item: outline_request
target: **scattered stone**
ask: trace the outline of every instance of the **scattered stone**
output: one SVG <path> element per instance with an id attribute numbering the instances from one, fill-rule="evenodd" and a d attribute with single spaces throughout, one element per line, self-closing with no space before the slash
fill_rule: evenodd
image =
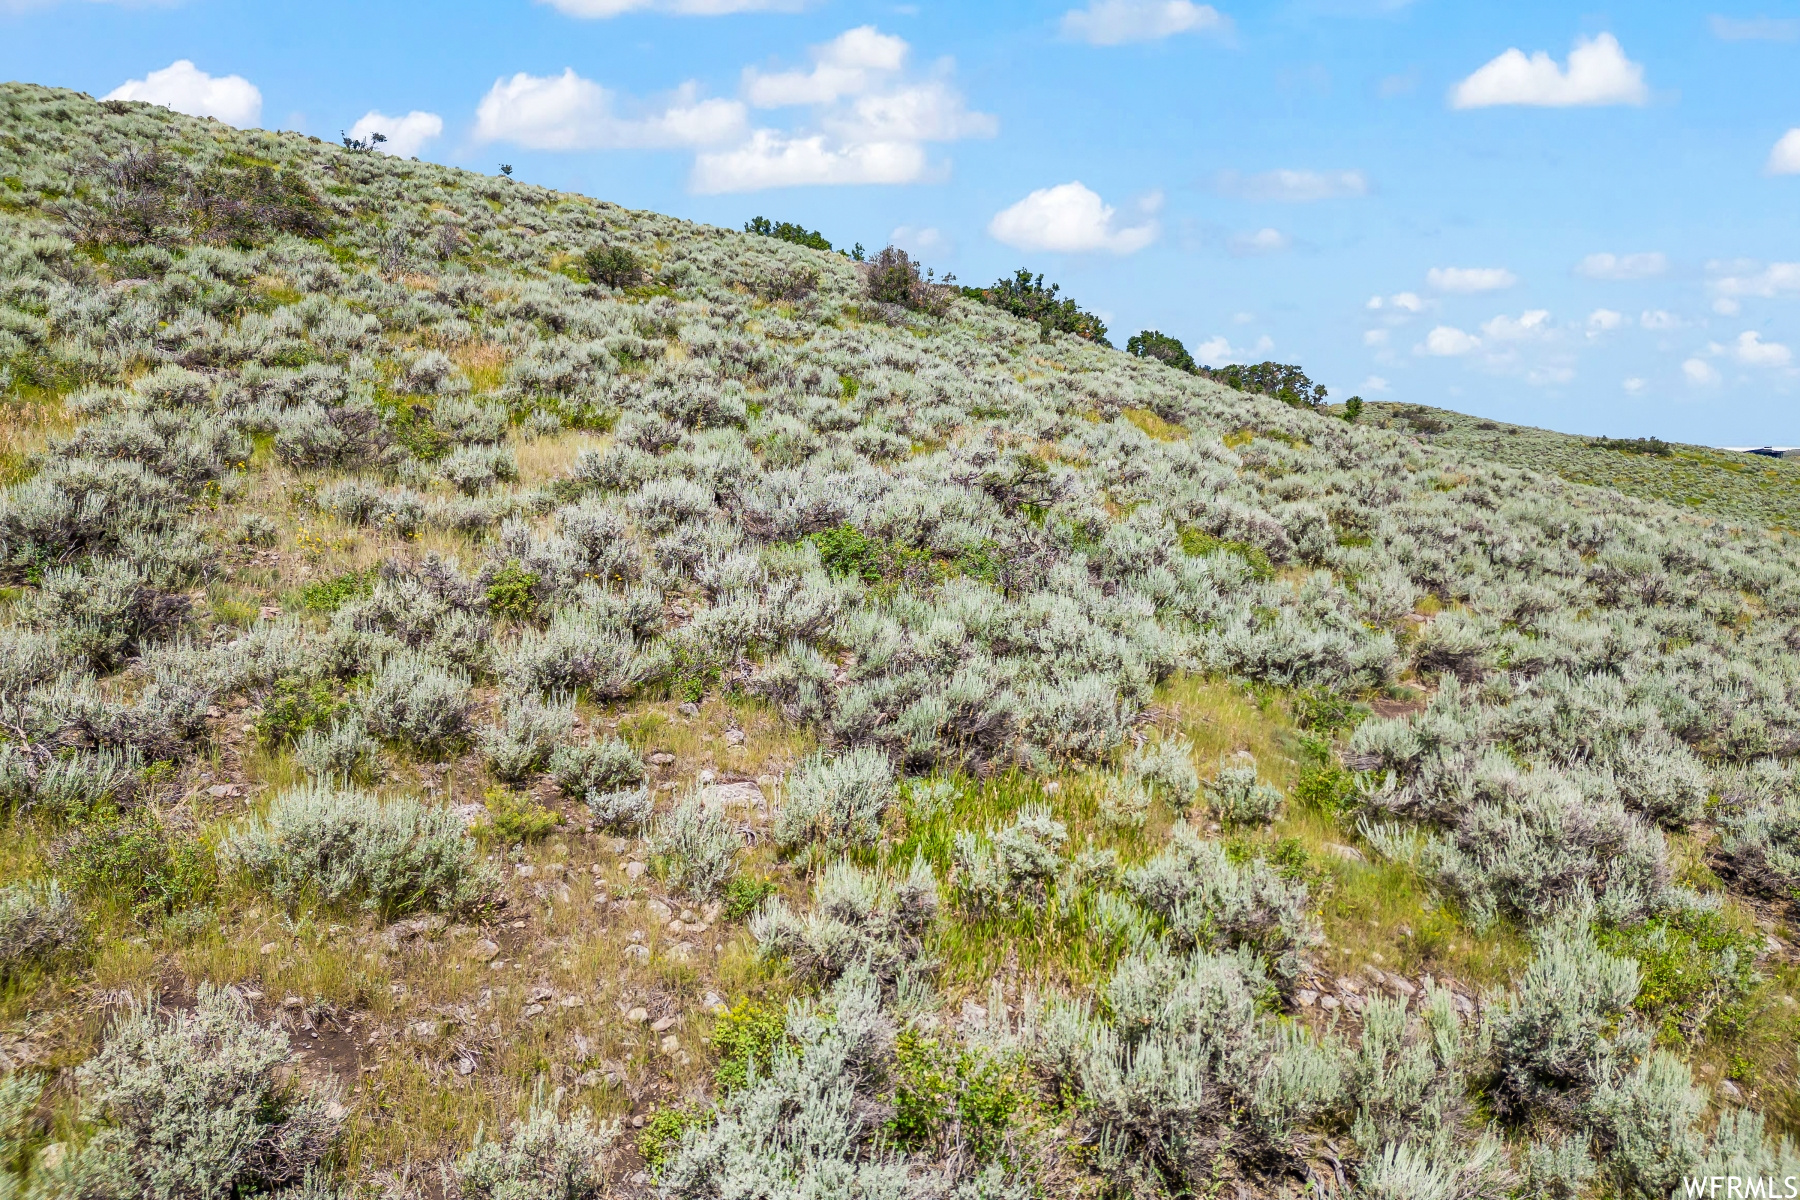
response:
<path id="1" fill-rule="evenodd" d="M 675 1026 L 678 1022 L 678 1017 L 670 1016 L 659 1019 L 651 1025 L 652 1032 L 662 1033 Z"/>
<path id="2" fill-rule="evenodd" d="M 674 754 L 663 751 L 658 751 L 648 756 L 648 761 L 652 766 L 665 767 L 673 764 L 676 760 Z"/>
<path id="3" fill-rule="evenodd" d="M 408 1039 L 417 1042 L 429 1041 L 433 1040 L 438 1036 L 439 1030 L 438 1024 L 434 1021 L 418 1021 L 408 1025 L 406 1029 L 406 1035 Z"/>
<path id="4" fill-rule="evenodd" d="M 487 962 L 495 959 L 500 952 L 500 947 L 496 942 L 484 938 L 474 943 L 468 950 L 469 957 L 479 962 Z"/>
<path id="5" fill-rule="evenodd" d="M 765 800 L 763 789 L 758 783 L 750 781 L 737 781 L 717 784 L 712 787 L 712 798 L 726 808 L 738 807 L 758 809 L 764 806 Z"/>
<path id="6" fill-rule="evenodd" d="M 1728 1079 L 1720 1081 L 1719 1090 L 1724 1096 L 1735 1103 L 1741 1103 L 1743 1099 L 1742 1090 L 1732 1081 Z"/>
<path id="7" fill-rule="evenodd" d="M 540 1015 L 546 1010 L 544 1005 L 535 1003 L 527 1006 L 523 1011 L 524 1017 L 534 1017 Z"/>
<path id="8" fill-rule="evenodd" d="M 633 861 L 624 864 L 624 872 L 630 880 L 635 881 L 642 878 L 648 869 L 645 863 Z"/>
<path id="9" fill-rule="evenodd" d="M 665 925 L 673 918 L 673 911 L 669 905 L 659 899 L 653 899 L 648 902 L 647 910 L 652 919 L 659 925 Z"/>
<path id="10" fill-rule="evenodd" d="M 468 828 L 473 828 L 488 823 L 491 818 L 486 806 L 477 802 L 450 806 L 450 811 L 456 815 L 464 824 Z"/>
<path id="11" fill-rule="evenodd" d="M 282 1007 L 287 1010 L 292 1011 L 296 1011 L 304 1009 L 305 1003 L 301 997 L 296 995 L 291 995 L 284 998 L 282 1002 Z"/>
<path id="12" fill-rule="evenodd" d="M 1405 978 L 1395 974 L 1390 974 L 1387 981 L 1396 991 L 1409 998 L 1417 996 L 1418 988 Z"/>
<path id="13" fill-rule="evenodd" d="M 1325 842 L 1322 847 L 1324 851 L 1342 860 L 1349 862 L 1362 863 L 1367 861 L 1366 857 L 1361 851 L 1354 847 L 1336 842 Z"/>
<path id="14" fill-rule="evenodd" d="M 649 1014 L 647 1009 L 642 1007 L 633 1007 L 626 1014 L 626 1021 L 636 1024 L 642 1024 L 649 1021 Z"/>
<path id="15" fill-rule="evenodd" d="M 1340 1005 L 1340 1001 L 1334 996 L 1330 994 L 1324 994 L 1318 997 L 1318 1002 L 1321 1008 L 1327 1011 L 1336 1010 Z"/>
<path id="16" fill-rule="evenodd" d="M 717 922 L 723 914 L 723 906 L 721 902 L 715 900 L 710 902 L 703 908 L 702 915 L 704 922 L 709 925 Z"/>
<path id="17" fill-rule="evenodd" d="M 1340 992 L 1344 992 L 1352 994 L 1360 993 L 1362 986 L 1352 979 L 1344 977 L 1339 977 L 1336 981 L 1337 988 Z"/>
<path id="18" fill-rule="evenodd" d="M 746 742 L 746 734 L 740 729 L 733 728 L 727 730 L 724 736 L 728 745 L 734 747 L 740 747 Z"/>
<path id="19" fill-rule="evenodd" d="M 669 1035 L 664 1037 L 661 1041 L 660 1046 L 663 1053 L 672 1055 L 678 1052 L 680 1048 L 679 1039 L 673 1035 Z"/>
<path id="20" fill-rule="evenodd" d="M 210 786 L 206 790 L 208 794 L 215 799 L 234 798 L 242 795 L 242 790 L 238 785 L 229 783 L 222 783 Z"/>
<path id="21" fill-rule="evenodd" d="M 583 1006 L 586 1003 L 584 997 L 577 995 L 564 996 L 558 1003 L 562 1008 L 574 1008 Z"/>
<path id="22" fill-rule="evenodd" d="M 691 702 L 684 702 L 678 706 L 678 711 L 683 715 L 692 718 L 697 718 L 700 714 L 700 709 L 697 703 Z"/>
<path id="23" fill-rule="evenodd" d="M 1302 989 L 1296 992 L 1296 1000 L 1302 1007 L 1311 1008 L 1320 998 L 1318 993 L 1309 989 Z"/>
<path id="24" fill-rule="evenodd" d="M 530 864 L 519 864 L 514 867 L 516 877 L 523 879 L 528 879 L 533 878 L 536 874 L 536 868 Z"/>
<path id="25" fill-rule="evenodd" d="M 274 954 L 278 948 L 277 943 L 270 942 L 262 944 L 259 951 L 261 955 L 266 956 Z"/>

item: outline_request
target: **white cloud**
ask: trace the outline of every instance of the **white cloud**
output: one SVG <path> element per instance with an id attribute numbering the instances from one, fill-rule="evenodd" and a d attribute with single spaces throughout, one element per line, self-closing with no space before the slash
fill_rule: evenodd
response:
<path id="1" fill-rule="evenodd" d="M 889 243 L 916 255 L 945 255 L 954 253 L 954 241 L 941 230 L 935 227 L 919 227 L 903 225 L 893 229 L 889 239 Z"/>
<path id="2" fill-rule="evenodd" d="M 390 117 L 372 109 L 348 130 L 349 136 L 360 140 L 369 138 L 376 133 L 384 134 L 386 141 L 376 146 L 381 152 L 401 157 L 414 157 L 428 143 L 441 135 L 443 130 L 443 120 L 438 114 L 414 110 L 403 117 Z"/>
<path id="3" fill-rule="evenodd" d="M 999 124 L 992 115 L 968 111 L 960 94 L 948 83 L 949 61 L 938 63 L 935 78 L 910 83 L 902 78 L 911 50 L 906 40 L 863 25 L 810 49 L 811 69 L 780 72 L 744 71 L 742 90 L 751 107 L 765 109 L 810 107 L 811 118 L 799 129 L 757 128 L 737 144 L 698 154 L 689 186 L 702 193 L 741 192 L 774 187 L 913 183 L 947 176 L 947 164 L 932 165 L 922 143 L 995 136 Z"/>
<path id="4" fill-rule="evenodd" d="M 1437 326 L 1430 331 L 1424 342 L 1414 347 L 1415 354 L 1443 357 L 1453 357 L 1467 354 L 1479 348 L 1481 344 L 1480 339 L 1454 327 L 1446 326 Z"/>
<path id="5" fill-rule="evenodd" d="M 886 142 L 833 146 L 823 135 L 789 136 L 773 130 L 757 129 L 747 143 L 732 149 L 704 152 L 696 157 L 691 179 L 692 190 L 704 194 L 743 192 L 782 187 L 914 183 L 928 176 L 929 166 L 923 146 L 916 143 Z"/>
<path id="6" fill-rule="evenodd" d="M 1565 365 L 1549 365 L 1531 369 L 1526 374 L 1525 378 L 1528 384 L 1535 386 L 1549 386 L 1566 384 L 1575 378 L 1575 369 Z"/>
<path id="7" fill-rule="evenodd" d="M 997 214 L 988 225 L 989 233 L 1003 243 L 1019 249 L 1070 252 L 1108 251 L 1117 254 L 1132 254 L 1150 245 L 1160 233 L 1158 223 L 1152 219 L 1137 225 L 1121 227 L 1116 220 L 1117 211 L 1079 181 L 1033 191 L 1027 197 Z"/>
<path id="8" fill-rule="evenodd" d="M 810 51 L 815 63 L 813 70 L 764 74 L 750 67 L 744 71 L 744 92 L 751 105 L 761 108 L 830 104 L 845 96 L 863 94 L 904 67 L 910 46 L 902 37 L 883 34 L 872 25 L 849 30 Z"/>
<path id="9" fill-rule="evenodd" d="M 1366 196 L 1370 190 L 1366 175 L 1361 170 L 1338 170 L 1324 171 L 1280 169 L 1247 176 L 1231 171 L 1223 171 L 1216 177 L 1215 188 L 1224 195 L 1255 201 L 1305 202 Z"/>
<path id="10" fill-rule="evenodd" d="M 1648 103 L 1649 95 L 1642 66 L 1627 59 L 1617 39 L 1608 32 L 1591 39 L 1577 38 L 1565 71 L 1543 50 L 1528 56 L 1512 47 L 1473 73 L 1453 88 L 1450 99 L 1453 108 L 1464 109 L 1504 105 L 1559 107 Z"/>
<path id="11" fill-rule="evenodd" d="M 1735 317 L 1741 312 L 1742 307 L 1741 302 L 1736 299 L 1721 295 L 1712 302 L 1712 310 L 1722 316 Z"/>
<path id="12" fill-rule="evenodd" d="M 1541 337 L 1550 331 L 1549 311 L 1541 310 L 1527 310 L 1516 319 L 1503 314 L 1494 317 L 1481 326 L 1483 334 L 1491 340 L 1502 341 L 1520 341 Z"/>
<path id="13" fill-rule="evenodd" d="M 1511 271 L 1504 268 L 1431 268 L 1427 274 L 1427 283 L 1437 291 L 1468 294 L 1502 290 L 1511 287 L 1517 282 L 1517 278 Z"/>
<path id="14" fill-rule="evenodd" d="M 1654 332 L 1672 331 L 1681 328 L 1685 323 L 1679 317 L 1664 310 L 1646 310 L 1640 315 L 1639 324 L 1643 329 Z"/>
<path id="15" fill-rule="evenodd" d="M 1765 165 L 1765 172 L 1771 175 L 1783 175 L 1800 174 L 1800 126 L 1788 130 L 1775 144 Z"/>
<path id="16" fill-rule="evenodd" d="M 746 126 L 745 106 L 734 100 L 700 99 L 694 84 L 682 85 L 661 109 L 653 108 L 631 117 L 617 112 L 617 94 L 567 68 L 561 76 L 536 77 L 520 71 L 509 80 L 498 79 L 478 106 L 474 138 L 479 142 L 506 141 L 528 149 L 560 151 L 667 147 L 716 144 L 743 137 Z"/>
<path id="17" fill-rule="evenodd" d="M 213 117 L 227 124 L 239 127 L 253 127 L 261 118 L 262 99 L 259 89 L 239 75 L 214 77 L 198 69 L 192 61 L 182 59 L 163 69 L 149 72 L 143 80 L 128 80 L 102 99 L 141 101 L 195 116 Z"/>
<path id="18" fill-rule="evenodd" d="M 1379 347 L 1387 344 L 1390 336 L 1389 331 L 1385 329 L 1369 329 L 1363 335 L 1363 344 L 1367 347 Z"/>
<path id="19" fill-rule="evenodd" d="M 1362 384 L 1359 391 L 1375 393 L 1387 393 L 1390 389 L 1389 382 L 1386 378 L 1376 375 L 1370 375 Z"/>
<path id="20" fill-rule="evenodd" d="M 1643 252 L 1620 255 L 1609 253 L 1588 254 L 1575 267 L 1577 274 L 1594 279 L 1616 281 L 1640 280 L 1661 275 L 1667 271 L 1667 257 L 1661 252 Z"/>
<path id="21" fill-rule="evenodd" d="M 1063 15 L 1060 25 L 1063 37 L 1102 46 L 1158 40 L 1184 33 L 1210 32 L 1224 34 L 1231 30 L 1231 22 L 1210 5 L 1192 3 L 1188 0 L 1092 0 L 1086 10 L 1070 10 Z"/>
<path id="22" fill-rule="evenodd" d="M 1729 350 L 1733 357 L 1744 365 L 1758 367 L 1785 367 L 1792 361 L 1792 354 L 1787 346 L 1780 343 L 1762 341 L 1760 334 L 1754 331 L 1746 331 L 1741 333 Z"/>
<path id="23" fill-rule="evenodd" d="M 1621 381 L 1621 386 L 1628 394 L 1635 395 L 1642 393 L 1648 384 L 1642 377 L 1629 377 Z"/>
<path id="24" fill-rule="evenodd" d="M 1242 257 L 1277 253 L 1289 248 L 1291 241 L 1286 235 L 1273 228 L 1264 228 L 1255 232 L 1237 233 L 1228 240 L 1227 247 L 1231 254 Z"/>
<path id="25" fill-rule="evenodd" d="M 803 0 L 540 0 L 566 15 L 581 18 L 606 19 L 632 12 L 655 12 L 674 15 L 709 16 L 761 11 L 794 12 L 806 7 Z"/>
<path id="26" fill-rule="evenodd" d="M 1682 367 L 1684 376 L 1691 385 L 1707 387 L 1718 385 L 1720 377 L 1716 369 L 1700 358 L 1692 357 L 1683 362 Z"/>
<path id="27" fill-rule="evenodd" d="M 1401 292 L 1385 299 L 1379 295 L 1373 296 L 1367 301 L 1365 307 L 1371 311 L 1379 311 L 1385 308 L 1393 308 L 1409 314 L 1415 314 L 1423 311 L 1426 306 L 1425 301 L 1414 292 Z"/>
<path id="28" fill-rule="evenodd" d="M 1754 264 L 1730 264 L 1732 268 L 1747 269 L 1747 273 L 1723 275 L 1713 280 L 1712 287 L 1720 295 L 1730 297 L 1749 297 L 1772 298 L 1789 293 L 1800 293 L 1800 262 L 1776 262 L 1760 269 Z"/>
<path id="29" fill-rule="evenodd" d="M 1590 333 L 1608 332 L 1619 328 L 1629 320 L 1617 311 L 1601 308 L 1593 311 L 1586 321 Z"/>
<path id="30" fill-rule="evenodd" d="M 1273 349 L 1274 343 L 1267 335 L 1260 336 L 1253 345 L 1246 347 L 1233 347 L 1224 335 L 1217 335 L 1201 343 L 1193 352 L 1198 361 L 1205 365 L 1225 365 L 1248 362 L 1252 359 L 1266 354 Z"/>
<path id="31" fill-rule="evenodd" d="M 1715 14 L 1708 19 L 1714 37 L 1727 41 L 1793 41 L 1800 36 L 1800 20 L 1762 17 L 1745 19 L 1733 18 Z"/>

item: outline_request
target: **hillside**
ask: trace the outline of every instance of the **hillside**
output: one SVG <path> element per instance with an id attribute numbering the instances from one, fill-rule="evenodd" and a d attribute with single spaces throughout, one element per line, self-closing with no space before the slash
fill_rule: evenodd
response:
<path id="1" fill-rule="evenodd" d="M 1611 488 L 1640 499 L 1659 501 L 1731 523 L 1767 529 L 1800 530 L 1800 460 L 1778 459 L 1708 447 L 1657 442 L 1653 439 L 1590 438 L 1494 421 L 1421 405 L 1370 403 L 1362 419 L 1372 425 L 1411 433 L 1460 455 L 1560 476 L 1573 482 Z"/>
<path id="2" fill-rule="evenodd" d="M 1800 563 L 1782 536 L 1497 462 L 1485 445 L 1342 422 L 1013 319 L 910 272 L 466 172 L 17 84 L 0 86 L 0 383 L 7 429 L 0 690 L 0 1187 L 21 1196 L 497 1198 L 1357 1196 L 1371 1198 L 1667 1196 L 1683 1175 L 1800 1173 L 1794 906 L 1800 892 Z"/>

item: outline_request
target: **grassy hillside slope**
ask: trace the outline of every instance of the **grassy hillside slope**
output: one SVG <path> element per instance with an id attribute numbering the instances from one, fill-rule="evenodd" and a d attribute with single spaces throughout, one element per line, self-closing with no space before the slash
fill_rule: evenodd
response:
<path id="1" fill-rule="evenodd" d="M 1682 1175 L 1792 1171 L 1799 983 L 1789 922 L 1800 890 L 1800 564 L 1780 537 L 1279 404 L 1023 323 L 912 278 L 879 280 L 842 257 L 512 182 L 18 84 L 0 87 L 0 372 L 8 485 L 0 509 L 0 1186 L 31 1196 L 543 1197 L 1666 1196 Z"/>
<path id="2" fill-rule="evenodd" d="M 1659 501 L 1735 524 L 1788 531 L 1800 529 L 1800 462 L 1704 447 L 1636 439 L 1589 438 L 1494 421 L 1427 406 L 1379 403 L 1367 406 L 1363 419 L 1371 424 L 1414 434 L 1457 454 L 1560 476 L 1574 482 L 1610 488 L 1641 499 Z"/>

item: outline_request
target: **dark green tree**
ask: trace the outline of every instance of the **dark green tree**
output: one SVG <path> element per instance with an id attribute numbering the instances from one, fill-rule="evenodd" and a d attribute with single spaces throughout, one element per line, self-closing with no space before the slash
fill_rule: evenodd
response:
<path id="1" fill-rule="evenodd" d="M 590 248 L 583 254 L 583 264 L 590 280 L 601 282 L 615 288 L 629 286 L 637 281 L 642 271 L 642 263 L 628 247 L 612 245 Z"/>
<path id="2" fill-rule="evenodd" d="M 871 261 L 865 284 L 866 296 L 879 303 L 892 304 L 933 315 L 943 315 L 953 292 L 954 275 L 946 275 L 941 282 L 936 279 L 934 271 L 921 272 L 919 265 L 903 250 L 889 245 Z"/>
<path id="3" fill-rule="evenodd" d="M 744 231 L 819 250 L 829 251 L 833 249 L 832 245 L 819 231 L 809 231 L 802 225 L 790 222 L 771 222 L 768 218 L 758 215 L 745 224 Z"/>
<path id="4" fill-rule="evenodd" d="M 1152 358 L 1176 369 L 1191 373 L 1196 371 L 1197 365 L 1180 340 L 1153 330 L 1146 330 L 1132 336 L 1126 346 L 1127 353 L 1142 358 Z"/>
<path id="5" fill-rule="evenodd" d="M 1109 347 L 1106 324 L 1093 314 L 1083 311 L 1072 298 L 1059 298 L 1060 285 L 1052 284 L 1046 287 L 1041 273 L 1034 276 L 1028 269 L 1019 269 L 1012 278 L 1002 278 L 988 288 L 963 288 L 963 297 L 984 303 L 1037 323 L 1044 332 L 1066 332 Z"/>
<path id="6" fill-rule="evenodd" d="M 1359 396 L 1353 396 L 1346 401 L 1343 415 L 1345 420 L 1353 423 L 1358 420 L 1364 405 L 1363 399 Z"/>
<path id="7" fill-rule="evenodd" d="M 1198 373 L 1240 391 L 1268 395 L 1294 406 L 1318 407 L 1326 401 L 1327 389 L 1322 385 L 1314 384 L 1299 366 L 1266 362 L 1253 365 L 1234 365 L 1221 368 L 1201 367 Z"/>

